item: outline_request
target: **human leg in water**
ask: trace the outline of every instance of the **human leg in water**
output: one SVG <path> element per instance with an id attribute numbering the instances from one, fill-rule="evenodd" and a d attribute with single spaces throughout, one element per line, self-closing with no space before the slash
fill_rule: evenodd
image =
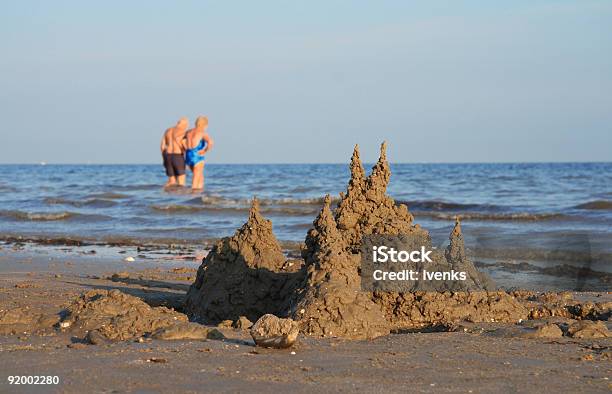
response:
<path id="1" fill-rule="evenodd" d="M 164 186 L 166 188 L 171 187 L 176 185 L 176 181 L 174 177 L 168 177 L 168 180 Z"/>
<path id="2" fill-rule="evenodd" d="M 195 191 L 202 191 L 203 189 L 203 182 L 204 184 L 203 176 L 204 162 L 202 161 L 198 163 L 196 163 L 193 167 L 193 171 L 192 190 Z"/>
<path id="3" fill-rule="evenodd" d="M 166 176 L 167 174 L 168 179 L 164 187 L 170 187 L 175 185 L 176 183 L 176 179 L 173 167 L 169 161 L 168 156 L 166 152 L 162 152 L 163 161 L 163 165 L 166 171 Z"/>
<path id="4" fill-rule="evenodd" d="M 199 189 L 204 190 L 204 174 L 205 162 L 202 162 L 201 165 L 200 175 L 199 184 Z"/>

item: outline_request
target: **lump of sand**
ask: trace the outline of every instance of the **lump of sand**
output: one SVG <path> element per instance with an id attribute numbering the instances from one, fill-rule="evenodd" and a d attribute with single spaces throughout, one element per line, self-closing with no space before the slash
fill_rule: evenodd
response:
<path id="1" fill-rule="evenodd" d="M 416 329 L 433 326 L 452 324 L 460 321 L 479 322 L 498 322 L 515 323 L 527 319 L 529 311 L 517 299 L 502 291 L 488 292 L 484 291 L 472 292 L 446 292 L 421 291 L 407 293 L 377 292 L 374 296 L 375 302 L 382 306 L 391 324 L 393 329 Z"/>
<path id="2" fill-rule="evenodd" d="M 151 307 L 139 298 L 123 293 L 118 290 L 92 290 L 80 296 L 66 310 L 66 317 L 60 322 L 60 326 L 84 333 L 89 332 L 94 332 L 109 340 L 118 341 L 134 339 L 154 333 L 158 330 L 170 327 L 178 323 L 186 323 L 188 320 L 186 315 L 164 307 Z"/>
<path id="3" fill-rule="evenodd" d="M 0 335 L 10 335 L 26 333 L 32 333 L 49 329 L 59 322 L 60 318 L 58 314 L 49 314 L 37 313 L 25 308 L 19 307 L 0 311 Z"/>
<path id="4" fill-rule="evenodd" d="M 607 338 L 612 336 L 609 331 L 606 325 L 601 321 L 596 321 L 584 320 L 573 323 L 569 326 L 567 331 L 567 335 L 573 338 Z"/>
<path id="5" fill-rule="evenodd" d="M 232 236 L 224 238 L 216 243 L 199 268 L 195 282 L 191 285 L 185 300 L 186 311 L 196 320 L 214 323 L 228 319 L 234 321 L 244 316 L 253 321 L 267 313 L 279 313 L 292 288 L 292 279 L 295 275 L 283 269 L 286 259 L 276 238 L 273 233 L 271 221 L 264 218 L 260 213 L 257 199 L 253 199 L 247 222 Z"/>
<path id="6" fill-rule="evenodd" d="M 238 329 L 246 330 L 250 329 L 253 325 L 253 324 L 249 319 L 242 315 L 239 319 L 234 322 L 233 321 L 232 327 Z"/>
<path id="7" fill-rule="evenodd" d="M 201 325 L 196 323 L 188 322 L 182 322 L 158 330 L 151 335 L 152 339 L 173 340 L 181 340 L 186 339 L 195 340 L 214 339 L 218 340 L 226 338 L 219 330 Z"/>
<path id="8" fill-rule="evenodd" d="M 532 338 L 559 338 L 563 336 L 563 332 L 562 331 L 557 324 L 551 323 L 545 323 L 534 327 L 533 331 L 526 334 L 525 337 Z"/>
<path id="9" fill-rule="evenodd" d="M 300 330 L 296 322 L 291 319 L 283 319 L 271 314 L 264 314 L 253 326 L 250 331 L 252 337 L 257 346 L 273 348 L 287 348 L 293 345 L 296 341 Z"/>
<path id="10" fill-rule="evenodd" d="M 571 293 L 567 292 L 549 292 L 538 294 L 534 292 L 522 290 L 510 293 L 517 298 L 529 311 L 529 320 L 535 320 L 556 317 L 579 320 L 608 321 L 612 315 L 612 302 L 608 301 L 600 302 L 593 302 L 589 301 L 581 302 L 574 300 Z"/>

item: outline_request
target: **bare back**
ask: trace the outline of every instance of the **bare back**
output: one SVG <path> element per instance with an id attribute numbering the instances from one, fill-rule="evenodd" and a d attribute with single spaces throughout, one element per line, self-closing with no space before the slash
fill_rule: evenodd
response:
<path id="1" fill-rule="evenodd" d="M 186 135 L 187 147 L 188 149 L 192 149 L 196 147 L 197 147 L 200 142 L 204 137 L 204 130 L 199 130 L 196 128 L 187 131 Z"/>
<path id="2" fill-rule="evenodd" d="M 183 139 L 185 135 L 181 129 L 177 127 L 172 127 L 167 130 L 164 136 L 165 140 L 166 148 L 166 152 L 169 154 L 180 154 L 184 153 Z"/>

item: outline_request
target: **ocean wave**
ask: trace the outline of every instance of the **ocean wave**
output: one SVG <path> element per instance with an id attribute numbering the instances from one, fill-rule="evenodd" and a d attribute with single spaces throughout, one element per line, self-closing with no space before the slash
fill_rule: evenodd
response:
<path id="1" fill-rule="evenodd" d="M 14 187 L 7 185 L 0 184 L 0 192 L 6 193 L 15 192 L 18 190 Z"/>
<path id="2" fill-rule="evenodd" d="M 594 270 L 587 266 L 578 266 L 567 264 L 560 264 L 548 267 L 542 267 L 522 261 L 500 261 L 493 263 L 485 263 L 477 261 L 474 264 L 479 268 L 499 269 L 504 271 L 513 273 L 526 272 L 536 272 L 557 277 L 563 277 L 576 278 L 577 280 L 589 278 L 597 278 L 602 280 L 607 283 L 612 282 L 612 274 L 605 272 Z"/>
<path id="3" fill-rule="evenodd" d="M 88 199 L 81 201 L 70 200 L 61 198 L 56 198 L 48 197 L 43 200 L 46 204 L 51 205 L 67 205 L 77 207 L 85 207 L 104 208 L 111 207 L 117 205 L 117 202 L 110 200 L 103 199 L 99 198 L 94 198 Z"/>
<path id="4" fill-rule="evenodd" d="M 580 204 L 574 207 L 575 209 L 594 210 L 612 210 L 612 201 L 604 200 L 594 200 L 596 201 L 592 201 L 582 204 Z"/>
<path id="5" fill-rule="evenodd" d="M 524 248 L 513 248 L 501 247 L 497 248 L 483 247 L 477 247 L 470 248 L 469 253 L 477 258 L 502 259 L 510 260 L 527 261 L 552 262 L 570 262 L 575 264 L 581 263 L 588 267 L 591 264 L 604 262 L 607 263 L 612 263 L 612 253 L 588 250 L 570 249 L 546 249 Z"/>
<path id="6" fill-rule="evenodd" d="M 87 198 L 98 199 L 112 200 L 119 199 L 123 199 L 130 198 L 130 195 L 120 193 L 108 192 L 104 192 L 100 193 L 96 193 L 88 195 Z"/>
<path id="7" fill-rule="evenodd" d="M 114 190 L 127 191 L 134 191 L 163 189 L 163 185 L 157 184 L 138 184 L 118 185 L 114 184 L 112 185 L 106 185 L 106 188 Z"/>
<path id="8" fill-rule="evenodd" d="M 287 230 L 302 231 L 306 232 L 307 231 L 312 227 L 312 223 L 308 222 L 309 223 L 303 223 L 289 224 L 281 226 L 278 227 L 281 227 Z"/>
<path id="9" fill-rule="evenodd" d="M 186 201 L 186 203 L 191 205 L 198 206 L 208 206 L 231 207 L 241 207 L 248 206 L 251 202 L 247 199 L 227 198 L 219 196 L 201 196 Z"/>
<path id="10" fill-rule="evenodd" d="M 90 215 L 67 211 L 57 212 L 27 212 L 15 210 L 2 210 L 0 213 L 0 217 L 2 217 L 19 221 L 58 221 L 80 219 L 78 220 L 94 221 L 111 219 L 111 217 L 103 215 Z"/>
<path id="11" fill-rule="evenodd" d="M 206 207 L 201 206 L 187 205 L 183 205 L 170 204 L 166 205 L 152 205 L 151 208 L 156 211 L 169 212 L 175 212 L 179 213 L 182 212 L 186 213 L 193 212 L 197 212 L 206 210 Z"/>
<path id="12" fill-rule="evenodd" d="M 569 216 L 557 213 L 530 213 L 526 212 L 510 213 L 491 213 L 469 212 L 446 213 L 425 211 L 413 211 L 412 213 L 416 216 L 428 217 L 428 218 L 440 220 L 454 220 L 458 215 L 461 220 L 471 221 L 535 221 L 558 220 L 566 218 L 569 218 Z"/>
<path id="13" fill-rule="evenodd" d="M 289 193 L 305 193 L 310 191 L 311 189 L 310 187 L 304 186 L 297 186 L 288 190 Z"/>
<path id="14" fill-rule="evenodd" d="M 490 205 L 468 204 L 463 204 L 459 203 L 447 202 L 435 200 L 424 200 L 410 201 L 396 200 L 396 204 L 402 204 L 407 205 L 409 209 L 416 209 L 432 211 L 469 210 L 479 208 L 489 208 L 487 209 L 498 208 Z"/>
<path id="15" fill-rule="evenodd" d="M 214 206 L 223 207 L 250 207 L 251 203 L 251 199 L 230 198 L 221 196 L 201 196 L 187 201 L 186 203 L 194 205 Z M 324 201 L 324 197 L 317 197 L 315 198 L 279 198 L 275 199 L 259 198 L 258 199 L 260 206 L 289 205 L 312 205 L 321 206 Z M 338 199 L 332 198 L 332 201 L 338 201 Z"/>
<path id="16" fill-rule="evenodd" d="M 396 204 L 406 204 L 415 216 L 428 217 L 435 220 L 454 220 L 457 215 L 463 220 L 482 221 L 534 221 L 559 220 L 570 216 L 559 213 L 504 212 L 501 211 L 501 207 L 493 205 L 467 204 L 456 203 L 433 200 L 413 201 L 396 200 Z M 220 212 L 245 212 L 249 210 L 251 203 L 251 199 L 230 198 L 221 196 L 207 195 L 188 200 L 182 204 L 155 205 L 151 206 L 152 210 L 173 213 L 188 213 L 206 210 Z M 268 199 L 264 198 L 259 200 L 261 211 L 265 213 L 292 215 L 300 215 L 317 214 L 324 201 L 324 196 L 314 198 L 284 198 Z M 340 199 L 335 198 L 331 201 L 335 203 Z"/>
<path id="17" fill-rule="evenodd" d="M 260 205 L 313 205 L 320 206 L 324 204 L 325 197 L 318 197 L 314 198 L 304 198 L 300 199 L 292 198 L 268 199 L 264 199 L 260 200 Z M 332 197 L 331 199 L 332 203 L 339 201 L 339 198 Z"/>
<path id="18" fill-rule="evenodd" d="M 150 205 L 151 210 L 172 214 L 187 214 L 199 212 L 209 212 L 226 213 L 230 214 L 234 213 L 242 213 L 246 214 L 250 209 L 249 205 L 236 206 L 232 207 L 224 206 L 185 205 L 174 204 L 169 204 L 165 205 Z M 309 207 L 307 206 L 298 208 L 282 206 L 261 206 L 260 211 L 265 214 L 276 214 L 292 216 L 307 215 L 315 214 L 320 209 L 317 207 Z"/>

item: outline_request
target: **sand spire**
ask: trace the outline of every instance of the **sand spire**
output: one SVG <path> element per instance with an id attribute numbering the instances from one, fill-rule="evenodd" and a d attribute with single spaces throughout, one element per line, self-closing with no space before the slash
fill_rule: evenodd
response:
<path id="1" fill-rule="evenodd" d="M 346 194 L 341 194 L 341 200 L 334 214 L 338 228 L 345 240 L 347 249 L 355 252 L 359 249 L 363 235 L 376 234 L 388 234 L 392 235 L 418 233 L 423 237 L 428 238 L 428 232 L 412 225 L 413 217 L 404 204 L 396 205 L 394 200 L 385 193 L 390 179 L 391 173 L 386 154 L 386 143 L 382 142 L 380 149 L 380 156 L 377 162 L 373 167 L 370 175 L 362 183 L 360 177 L 362 173 L 359 169 L 361 165 L 357 148 L 355 149 L 351 163 L 351 177 Z"/>
<path id="2" fill-rule="evenodd" d="M 315 264 L 321 261 L 319 254 L 330 249 L 330 245 L 335 244 L 336 248 L 343 249 L 342 237 L 337 228 L 335 220 L 330 208 L 331 200 L 330 196 L 326 195 L 324 199 L 324 205 L 313 223 L 313 228 L 309 230 L 305 241 L 306 247 L 303 254 L 306 264 Z"/>
<path id="3" fill-rule="evenodd" d="M 361 192 L 364 188 L 365 184 L 365 173 L 360 157 L 359 150 L 359 146 L 355 145 L 350 164 L 351 178 L 349 182 L 348 193 L 357 193 Z"/>
<path id="4" fill-rule="evenodd" d="M 378 201 L 384 199 L 389 181 L 391 173 L 386 154 L 386 142 L 382 142 L 380 149 L 380 155 L 378 160 L 372 169 L 370 176 L 366 180 L 366 194 L 369 200 Z"/>
<path id="5" fill-rule="evenodd" d="M 463 272 L 467 273 L 467 279 L 464 283 L 466 290 L 492 290 L 496 287 L 493 282 L 487 275 L 480 272 L 476 269 L 472 261 L 466 256 L 464 240 L 461 228 L 460 219 L 458 215 L 455 220 L 455 224 L 449 236 L 449 244 L 444 252 L 444 257 L 445 263 L 449 265 L 452 270 Z"/>
<path id="6" fill-rule="evenodd" d="M 449 236 L 450 243 L 445 252 L 446 259 L 449 261 L 460 261 L 466 259 L 464 242 L 462 233 L 461 228 L 460 219 L 457 215 L 454 227 Z"/>
<path id="7" fill-rule="evenodd" d="M 233 236 L 224 238 L 216 243 L 199 268 L 196 279 L 188 291 L 186 298 L 186 309 L 193 318 L 208 322 L 215 322 L 227 319 L 237 319 L 242 315 L 254 321 L 266 313 L 278 313 L 282 303 L 282 299 L 288 297 L 280 293 L 289 277 L 286 273 L 280 273 L 286 260 L 279 243 L 273 233 L 271 221 L 260 215 L 258 199 L 254 198 L 245 224 L 237 230 Z"/>
<path id="8" fill-rule="evenodd" d="M 270 269 L 280 269 L 285 261 L 280 245 L 273 233 L 272 226 L 272 222 L 261 215 L 258 198 L 254 197 L 252 201 L 247 222 L 229 239 L 230 246 L 241 253 L 245 263 L 250 267 L 262 267 Z"/>
<path id="9" fill-rule="evenodd" d="M 390 333 L 388 325 L 380 306 L 373 303 L 370 293 L 362 292 L 360 287 L 361 283 L 359 273 L 360 257 L 346 251 L 344 241 L 333 217 L 330 207 L 330 197 L 326 196 L 323 208 L 313 223 L 313 228 L 309 231 L 307 239 L 306 276 L 294 293 L 290 314 L 300 325 L 301 331 L 309 335 L 322 336 L 338 336 L 348 338 L 372 338 Z"/>

